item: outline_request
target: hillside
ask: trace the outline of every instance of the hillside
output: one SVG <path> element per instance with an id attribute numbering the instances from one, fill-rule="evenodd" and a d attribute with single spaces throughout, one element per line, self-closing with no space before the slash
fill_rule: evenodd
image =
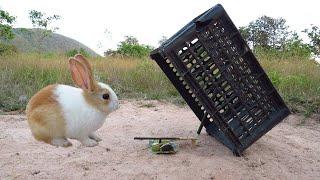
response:
<path id="1" fill-rule="evenodd" d="M 54 33 L 50 36 L 45 37 L 42 41 L 40 39 L 43 32 L 43 30 L 39 29 L 33 29 L 17 28 L 13 30 L 15 35 L 15 37 L 10 43 L 17 47 L 18 51 L 23 52 L 37 52 L 39 51 L 44 52 L 61 53 L 63 54 L 69 50 L 78 49 L 82 48 L 92 56 L 98 56 L 98 54 L 83 44 L 71 38 L 55 33 Z M 40 45 L 39 42 L 43 42 Z"/>

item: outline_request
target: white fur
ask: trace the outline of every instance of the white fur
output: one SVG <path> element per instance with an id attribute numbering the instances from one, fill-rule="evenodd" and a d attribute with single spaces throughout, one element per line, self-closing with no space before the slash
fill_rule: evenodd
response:
<path id="1" fill-rule="evenodd" d="M 99 111 L 86 102 L 83 93 L 82 89 L 69 86 L 65 85 L 58 85 L 55 90 L 55 94 L 57 98 L 58 103 L 61 105 L 63 113 L 66 123 L 66 138 L 70 138 L 79 139 L 79 140 L 88 138 L 88 136 L 94 132 L 102 126 L 106 118 L 107 114 Z"/>

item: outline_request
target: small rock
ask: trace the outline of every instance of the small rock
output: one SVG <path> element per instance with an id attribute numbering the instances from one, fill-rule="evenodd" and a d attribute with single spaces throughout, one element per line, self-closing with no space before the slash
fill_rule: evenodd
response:
<path id="1" fill-rule="evenodd" d="M 40 170 L 35 170 L 37 171 L 34 171 L 30 174 L 35 175 L 36 175 L 40 173 Z"/>
<path id="2" fill-rule="evenodd" d="M 87 171 L 89 170 L 89 167 L 87 166 L 86 165 L 83 169 Z"/>
<path id="3" fill-rule="evenodd" d="M 14 154 L 18 156 L 21 154 L 18 152 L 16 153 Z"/>
<path id="4" fill-rule="evenodd" d="M 109 152 L 111 150 L 108 148 L 106 148 L 106 151 Z"/>

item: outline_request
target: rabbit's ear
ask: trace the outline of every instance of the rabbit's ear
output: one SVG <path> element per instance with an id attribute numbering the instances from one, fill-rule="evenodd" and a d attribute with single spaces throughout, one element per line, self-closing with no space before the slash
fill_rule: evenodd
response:
<path id="1" fill-rule="evenodd" d="M 74 58 L 85 65 L 87 67 L 91 74 L 92 74 L 92 68 L 88 60 L 81 55 L 82 54 L 76 54 Z"/>
<path id="2" fill-rule="evenodd" d="M 72 78 L 74 82 L 76 85 L 84 90 L 91 91 L 93 90 L 90 74 L 90 73 L 88 69 L 84 64 L 80 63 L 77 59 L 71 58 L 69 60 L 69 68 L 71 72 Z"/>

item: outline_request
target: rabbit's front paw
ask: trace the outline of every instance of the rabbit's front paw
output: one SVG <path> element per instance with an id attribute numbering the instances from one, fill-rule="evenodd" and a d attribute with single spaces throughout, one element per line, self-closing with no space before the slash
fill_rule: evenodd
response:
<path id="1" fill-rule="evenodd" d="M 93 147 L 98 145 L 98 142 L 94 140 L 89 138 L 89 137 L 82 139 L 79 141 L 83 144 L 82 145 L 89 147 Z"/>
<path id="2" fill-rule="evenodd" d="M 70 142 L 65 138 L 56 138 L 52 140 L 51 143 L 53 145 L 59 147 L 57 146 L 66 147 L 72 146 L 71 142 Z"/>
<path id="3" fill-rule="evenodd" d="M 89 138 L 94 140 L 98 142 L 102 141 L 102 139 L 95 134 L 93 133 L 92 132 L 89 136 Z"/>

